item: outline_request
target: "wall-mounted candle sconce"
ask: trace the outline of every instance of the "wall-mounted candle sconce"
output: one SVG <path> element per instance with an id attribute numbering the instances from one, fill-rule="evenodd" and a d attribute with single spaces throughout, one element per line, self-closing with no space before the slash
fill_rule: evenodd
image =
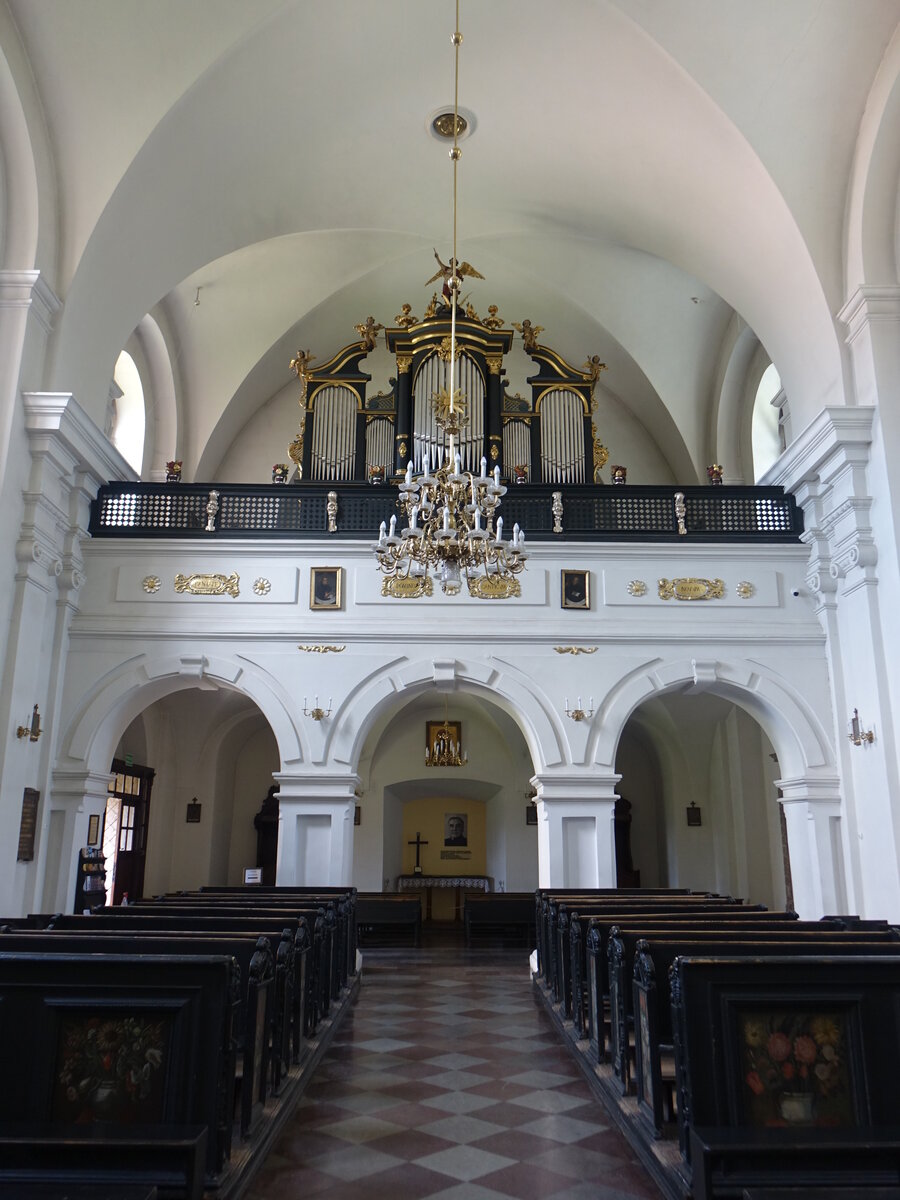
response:
<path id="1" fill-rule="evenodd" d="M 579 695 L 577 699 L 577 706 L 573 709 L 569 709 L 568 698 L 565 699 L 565 708 L 566 716 L 576 722 L 580 722 L 585 720 L 589 720 L 594 716 L 593 697 L 589 697 L 589 706 L 587 710 L 583 709 L 582 704 L 582 699 Z"/>
<path id="2" fill-rule="evenodd" d="M 870 730 L 866 731 L 862 730 L 858 710 L 854 708 L 850 726 L 849 739 L 853 745 L 858 746 L 866 744 L 872 744 L 875 739 L 874 731 Z"/>
<path id="3" fill-rule="evenodd" d="M 37 742 L 43 731 L 40 722 L 41 721 L 38 704 L 35 704 L 31 718 L 30 724 L 17 727 L 16 735 L 19 740 L 26 737 L 32 742 Z"/>
<path id="4" fill-rule="evenodd" d="M 332 699 L 329 698 L 327 711 L 319 706 L 317 694 L 314 699 L 314 705 L 312 709 L 307 709 L 307 700 L 304 696 L 304 706 L 303 711 L 304 715 L 318 722 L 331 716 L 332 708 Z"/>

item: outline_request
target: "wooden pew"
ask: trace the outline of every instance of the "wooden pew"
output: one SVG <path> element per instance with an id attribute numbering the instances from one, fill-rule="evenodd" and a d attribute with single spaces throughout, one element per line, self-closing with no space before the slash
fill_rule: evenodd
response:
<path id="1" fill-rule="evenodd" d="M 680 957 L 673 966 L 672 997 L 679 1128 L 685 1186 L 696 1200 L 740 1197 L 745 1189 L 817 1185 L 820 1196 L 829 1196 L 828 1187 L 854 1188 L 862 1200 L 869 1188 L 900 1185 L 900 1129 L 897 1122 L 897 1080 L 900 1076 L 900 1035 L 897 1004 L 900 993 L 900 956 L 801 958 L 791 955 L 773 957 Z M 806 1069 L 802 1089 L 793 1082 Z"/>
<path id="2" fill-rule="evenodd" d="M 95 934 L 104 930 L 130 936 L 142 936 L 149 933 L 212 935 L 264 936 L 268 939 L 278 974 L 274 988 L 276 996 L 269 1008 L 270 1032 L 266 1046 L 273 1046 L 271 1066 L 274 1073 L 273 1088 L 279 1085 L 286 1045 L 291 1043 L 289 1030 L 293 1027 L 293 1043 L 297 1044 L 298 1032 L 296 1023 L 299 1006 L 292 998 L 303 985 L 302 964 L 305 960 L 307 929 L 305 918 L 263 914 L 236 916 L 180 914 L 175 910 L 157 911 L 130 906 L 84 916 L 59 914 L 49 919 L 48 928 Z M 292 970 L 293 976 L 289 988 L 287 978 Z"/>
<path id="3" fill-rule="evenodd" d="M 533 945 L 535 936 L 535 905 L 532 893 L 509 893 L 466 896 L 464 914 L 466 945 L 471 945 L 476 935 L 499 936 L 506 938 L 517 937 L 522 939 L 526 945 Z"/>
<path id="4" fill-rule="evenodd" d="M 761 956 L 787 954 L 800 958 L 847 954 L 866 955 L 900 954 L 900 942 L 888 932 L 867 934 L 824 929 L 809 931 L 787 928 L 780 930 L 713 931 L 707 934 L 691 932 L 657 932 L 645 937 L 636 932 L 614 931 L 609 941 L 611 1053 L 614 1074 L 624 1095 L 630 1088 L 629 1031 L 634 1033 L 636 1087 L 639 1113 L 651 1123 L 655 1136 L 660 1134 L 665 1106 L 662 1075 L 662 1050 L 672 1046 L 670 997 L 668 987 L 669 972 L 677 957 L 692 954 Z"/>
<path id="5" fill-rule="evenodd" d="M 232 1060 L 232 1018 L 236 977 L 232 956 L 169 956 L 0 953 L 0 1066 L 8 1085 L 0 1091 L 0 1127 L 7 1138 L 30 1137 L 35 1127 L 68 1126 L 75 1135 L 87 1119 L 125 1120 L 147 1126 L 135 1148 L 146 1159 L 154 1128 L 159 1131 L 159 1154 L 165 1155 L 165 1139 L 190 1137 L 201 1126 L 208 1130 L 204 1172 L 206 1186 L 214 1186 L 226 1160 L 231 1134 L 230 1098 L 234 1087 L 229 1071 Z"/>
<path id="6" fill-rule="evenodd" d="M 358 893 L 356 901 L 357 933 L 359 944 L 384 944 L 384 937 L 408 936 L 416 947 L 420 946 L 422 922 L 421 901 L 419 896 L 406 896 L 378 893 Z"/>
<path id="7" fill-rule="evenodd" d="M 272 1023 L 271 1011 L 275 998 L 272 994 L 273 961 L 269 939 L 226 935 L 199 937 L 196 933 L 165 936 L 143 933 L 138 944 L 133 936 L 122 936 L 114 930 L 86 933 L 57 930 L 48 932 L 31 931 L 0 933 L 0 951 L 10 953 L 134 955 L 138 948 L 142 955 L 169 957 L 184 955 L 230 955 L 234 958 L 232 1031 L 233 1037 L 229 1075 L 235 1078 L 237 1065 L 236 1056 L 241 1058 L 238 1089 L 234 1098 L 239 1108 L 241 1133 L 247 1137 L 266 1100 L 266 1059 L 269 1053 L 269 1040 L 262 1038 L 262 1048 L 258 1051 L 259 1030 L 266 1030 Z"/>

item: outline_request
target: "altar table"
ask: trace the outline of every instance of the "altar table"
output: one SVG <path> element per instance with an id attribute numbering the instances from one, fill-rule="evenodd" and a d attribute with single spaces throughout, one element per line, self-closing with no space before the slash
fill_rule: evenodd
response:
<path id="1" fill-rule="evenodd" d="M 462 921 L 462 899 L 464 891 L 469 890 L 491 891 L 493 881 L 491 877 L 476 875 L 443 875 L 439 876 L 420 874 L 399 875 L 397 882 L 398 891 L 422 890 L 426 891 L 426 906 L 425 919 L 430 921 L 432 910 L 432 893 L 435 888 L 443 889 L 450 888 L 455 889 L 455 921 Z"/>

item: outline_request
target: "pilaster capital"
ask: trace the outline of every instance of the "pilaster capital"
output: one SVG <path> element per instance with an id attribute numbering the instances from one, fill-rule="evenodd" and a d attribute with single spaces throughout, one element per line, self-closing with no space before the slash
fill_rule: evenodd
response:
<path id="1" fill-rule="evenodd" d="M 131 467 L 77 403 L 71 393 L 23 392 L 26 430 L 33 454 L 60 456 L 68 462 L 69 470 L 85 475 L 94 489 L 110 480 L 136 478 Z"/>
<path id="2" fill-rule="evenodd" d="M 846 342 L 851 345 L 868 325 L 885 323 L 894 324 L 900 322 L 900 285 L 888 284 L 884 285 L 861 285 L 838 312 L 837 317 L 847 328 Z"/>
<path id="3" fill-rule="evenodd" d="M 621 774 L 613 773 L 607 775 L 585 772 L 562 771 L 533 776 L 530 781 L 537 793 L 536 798 L 538 802 L 583 804 L 604 802 L 614 804 L 617 798 L 615 788 L 621 778 Z"/>
<path id="4" fill-rule="evenodd" d="M 841 407 L 824 407 L 817 416 L 783 453 L 773 468 L 761 478 L 760 483 L 779 486 L 795 494 L 800 494 L 804 484 L 816 480 L 827 481 L 845 466 L 864 466 L 868 461 L 875 410 L 873 406 Z"/>
<path id="5" fill-rule="evenodd" d="M 62 767 L 54 770 L 51 779 L 51 806 L 57 808 L 70 808 L 82 812 L 86 803 L 92 810 L 105 807 L 107 801 L 109 785 L 112 776 L 109 772 L 99 773 L 83 768 L 68 768 Z"/>
<path id="6" fill-rule="evenodd" d="M 810 806 L 810 811 L 814 810 L 823 815 L 838 815 L 841 809 L 840 780 L 838 776 L 813 774 L 807 776 L 781 779 L 774 782 L 781 793 L 778 801 L 783 805 L 802 803 Z"/>
<path id="7" fill-rule="evenodd" d="M 0 308 L 24 308 L 29 310 L 45 333 L 51 333 L 56 314 L 62 306 L 61 302 L 37 270 L 2 270 L 0 274 Z"/>
<path id="8" fill-rule="evenodd" d="M 272 775 L 279 788 L 278 794 L 280 805 L 293 802 L 300 803 L 308 812 L 312 806 L 331 809 L 337 804 L 356 803 L 356 793 L 360 786 L 360 777 L 356 774 L 337 774 L 325 772 L 300 775 L 281 772 Z"/>

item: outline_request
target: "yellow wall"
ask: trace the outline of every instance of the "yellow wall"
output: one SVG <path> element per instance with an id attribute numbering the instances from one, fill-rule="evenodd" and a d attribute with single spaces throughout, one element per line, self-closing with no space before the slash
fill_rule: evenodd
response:
<path id="1" fill-rule="evenodd" d="M 403 805 L 402 835 L 403 841 L 403 874 L 412 874 L 416 860 L 416 847 L 408 844 L 419 833 L 428 844 L 421 849 L 420 862 L 423 874 L 436 876 L 447 875 L 484 875 L 486 871 L 486 811 L 485 802 L 451 797 L 443 799 L 425 799 L 409 801 Z M 467 814 L 467 846 L 463 848 L 444 848 L 445 815 L 450 813 Z M 432 918 L 438 920 L 452 920 L 454 916 L 455 891 L 451 889 L 434 889 L 432 896 Z M 441 851 L 463 851 L 470 853 L 468 858 L 441 859 Z"/>
<path id="2" fill-rule="evenodd" d="M 454 798 L 438 799 L 412 800 L 404 804 L 402 826 L 403 848 L 403 874 L 412 874 L 416 859 L 415 846 L 407 845 L 419 832 L 428 845 L 422 847 L 420 861 L 424 875 L 484 875 L 486 870 L 486 811 L 484 802 Z M 468 846 L 464 848 L 471 854 L 470 858 L 442 859 L 441 854 L 444 849 L 444 820 L 447 813 L 462 813 L 467 815 Z"/>

